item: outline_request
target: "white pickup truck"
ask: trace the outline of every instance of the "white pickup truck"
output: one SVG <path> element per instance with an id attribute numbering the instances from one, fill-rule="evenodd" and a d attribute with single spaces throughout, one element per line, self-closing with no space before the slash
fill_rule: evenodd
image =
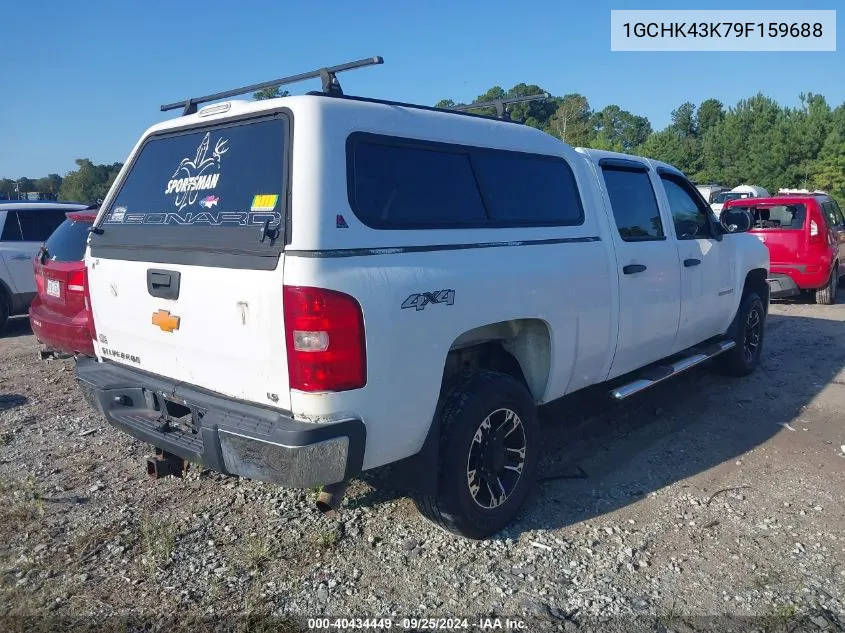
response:
<path id="1" fill-rule="evenodd" d="M 147 466 L 150 475 L 175 474 L 187 460 L 221 472 L 294 487 L 323 486 L 322 505 L 334 511 L 350 478 L 389 463 L 406 480 L 421 512 L 444 528 L 471 538 L 485 538 L 510 522 L 525 500 L 539 459 L 537 407 L 590 385 L 607 382 L 611 398 L 622 399 L 704 361 L 735 376 L 750 373 L 759 363 L 768 306 L 768 250 L 747 232 L 750 218 L 738 211 L 717 219 L 687 177 L 669 165 L 629 155 L 571 147 L 538 130 L 495 117 L 343 95 L 335 74 L 352 65 L 322 71 L 324 91 L 256 102 L 234 100 L 195 107 L 238 91 L 189 100 L 182 116 L 153 126 L 142 135 L 101 207 L 85 253 L 98 358 L 77 363 L 77 379 L 88 399 L 114 426 L 157 447 Z"/>

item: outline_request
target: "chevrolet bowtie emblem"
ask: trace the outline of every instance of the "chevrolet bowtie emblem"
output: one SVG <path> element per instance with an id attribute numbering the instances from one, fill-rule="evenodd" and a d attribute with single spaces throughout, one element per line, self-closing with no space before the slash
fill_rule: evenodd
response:
<path id="1" fill-rule="evenodd" d="M 162 331 L 169 332 L 179 329 L 180 321 L 180 317 L 171 315 L 169 311 L 165 310 L 159 310 L 152 314 L 152 324 L 158 326 Z"/>

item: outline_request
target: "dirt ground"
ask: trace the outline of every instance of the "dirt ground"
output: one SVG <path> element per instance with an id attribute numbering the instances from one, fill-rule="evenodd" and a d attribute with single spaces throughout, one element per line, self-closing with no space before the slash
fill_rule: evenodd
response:
<path id="1" fill-rule="evenodd" d="M 773 302 L 766 330 L 762 367 L 750 377 L 730 380 L 699 368 L 623 403 L 612 403 L 600 388 L 574 395 L 543 409 L 546 454 L 541 479 L 517 522 L 491 540 L 477 544 L 445 533 L 425 522 L 382 470 L 354 482 L 337 520 L 326 519 L 313 510 L 314 491 L 290 490 L 208 472 L 150 482 L 143 467 L 149 448 L 112 429 L 89 409 L 76 390 L 72 360 L 42 362 L 26 320 L 16 320 L 0 339 L 0 624 L 2 630 L 129 629 L 148 621 L 188 623 L 202 629 L 308 630 L 307 617 L 388 618 L 399 629 L 403 617 L 470 618 L 466 630 L 479 630 L 478 617 L 511 618 L 530 630 L 758 630 L 845 630 L 845 307 Z"/>

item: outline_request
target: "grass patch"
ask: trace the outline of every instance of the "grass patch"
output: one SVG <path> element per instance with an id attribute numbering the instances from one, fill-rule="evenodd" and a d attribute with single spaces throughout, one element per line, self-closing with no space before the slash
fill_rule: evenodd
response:
<path id="1" fill-rule="evenodd" d="M 72 544 L 72 551 L 76 555 L 79 562 L 99 551 L 105 542 L 117 536 L 120 532 L 118 524 L 111 524 L 113 525 L 94 527 L 89 531 L 76 535 Z"/>
<path id="2" fill-rule="evenodd" d="M 249 570 L 257 570 L 263 567 L 267 563 L 274 559 L 277 552 L 276 546 L 268 539 L 266 535 L 251 534 L 241 540 L 243 560 Z"/>
<path id="3" fill-rule="evenodd" d="M 147 519 L 142 519 L 140 523 L 141 546 L 143 550 L 141 559 L 150 574 L 154 574 L 157 568 L 162 568 L 168 565 L 172 554 L 175 548 L 176 536 L 176 528 L 168 521 L 159 521 Z"/>
<path id="4" fill-rule="evenodd" d="M 44 502 L 43 493 L 36 485 L 34 477 L 29 477 L 24 485 L 14 482 L 8 482 L 4 485 L 0 484 L 0 493 L 11 493 L 11 498 L 3 499 L 4 510 L 0 515 L 0 528 L 19 528 L 33 521 L 42 519 L 44 512 Z"/>
<path id="5" fill-rule="evenodd" d="M 321 550 L 328 550 L 335 546 L 340 541 L 340 531 L 336 528 L 332 528 L 319 531 L 313 534 L 312 539 L 314 545 Z"/>
<path id="6" fill-rule="evenodd" d="M 798 618 L 798 609 L 793 603 L 786 603 L 784 604 L 778 604 L 772 607 L 770 611 L 763 615 L 763 630 L 769 633 L 774 633 L 782 631 L 791 631 Z"/>

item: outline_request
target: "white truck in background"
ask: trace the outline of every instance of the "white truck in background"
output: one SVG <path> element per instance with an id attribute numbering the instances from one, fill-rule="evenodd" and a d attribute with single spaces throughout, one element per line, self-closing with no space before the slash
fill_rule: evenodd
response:
<path id="1" fill-rule="evenodd" d="M 156 447 L 147 469 L 152 476 L 177 472 L 187 459 L 218 471 L 294 487 L 323 485 L 322 508 L 337 508 L 350 477 L 393 463 L 425 516 L 448 530 L 472 538 L 485 538 L 511 521 L 524 503 L 540 458 L 537 407 L 585 387 L 607 382 L 610 396 L 619 400 L 705 361 L 734 376 L 752 372 L 760 361 L 768 303 L 768 250 L 749 234 L 748 214 L 729 212 L 719 221 L 686 177 L 670 165 L 634 156 L 571 147 L 536 129 L 493 117 L 342 94 L 335 73 L 382 60 L 375 58 L 305 75 L 323 78 L 323 91 L 255 102 L 233 100 L 195 106 L 288 81 L 282 80 L 186 101 L 184 115 L 155 125 L 142 134 L 102 205 L 86 253 L 98 358 L 77 363 L 77 379 L 89 401 L 116 427 Z"/>
<path id="2" fill-rule="evenodd" d="M 714 196 L 710 206 L 716 214 L 720 214 L 726 201 L 731 200 L 754 198 L 769 197 L 769 192 L 763 187 L 752 185 L 740 185 L 728 191 L 724 191 L 719 193 Z"/>

